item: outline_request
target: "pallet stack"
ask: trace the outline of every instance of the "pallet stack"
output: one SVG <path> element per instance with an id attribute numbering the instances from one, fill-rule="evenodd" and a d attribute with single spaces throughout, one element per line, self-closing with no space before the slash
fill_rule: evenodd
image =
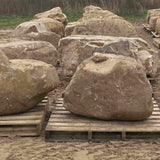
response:
<path id="1" fill-rule="evenodd" d="M 17 114 L 12 115 L 8 116 L 0 116 L 0 136 L 38 136 L 40 135 L 43 124 L 45 117 L 45 107 L 48 100 L 47 101 L 47 97 L 45 97 L 45 99 L 34 108 L 28 111 L 28 112 Z"/>

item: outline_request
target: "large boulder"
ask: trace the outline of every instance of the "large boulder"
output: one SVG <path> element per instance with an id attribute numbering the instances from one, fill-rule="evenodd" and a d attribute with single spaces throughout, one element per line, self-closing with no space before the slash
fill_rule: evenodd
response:
<path id="1" fill-rule="evenodd" d="M 90 35 L 86 36 L 82 35 L 78 35 L 76 36 L 72 36 L 66 37 L 60 40 L 60 44 L 59 49 L 61 65 L 63 71 L 62 76 L 62 78 L 71 77 L 74 73 L 75 72 L 78 65 L 84 60 L 92 56 L 95 52 L 99 52 L 105 54 L 111 54 L 122 55 L 134 58 L 135 59 L 144 66 L 147 75 L 154 76 L 155 76 L 157 71 L 158 65 L 158 55 L 156 51 L 150 48 L 146 41 L 140 38 L 115 37 L 103 36 L 92 36 Z"/>
<path id="2" fill-rule="evenodd" d="M 57 8 L 54 8 L 50 10 L 40 13 L 36 14 L 34 17 L 34 19 L 46 18 L 50 18 L 61 22 L 65 25 L 66 25 L 68 21 L 66 16 L 62 11 L 60 7 L 55 7 Z"/>
<path id="3" fill-rule="evenodd" d="M 111 55 L 97 54 L 82 62 L 79 66 L 70 83 L 67 87 L 64 93 L 64 105 L 66 109 L 76 114 L 100 119 L 111 120 L 141 120 L 145 119 L 151 115 L 153 110 L 152 95 L 152 89 L 150 84 L 146 77 L 144 70 L 141 64 L 139 64 L 132 58 L 124 56 L 116 55 Z"/>
<path id="4" fill-rule="evenodd" d="M 33 59 L 38 60 L 51 64 L 55 66 L 57 63 L 57 59 L 58 53 L 55 47 L 51 44 L 47 42 L 39 41 L 14 41 L 16 42 L 0 43 L 0 50 L 2 50 L 9 59 Z"/>
<path id="5" fill-rule="evenodd" d="M 89 7 L 85 7 L 83 16 L 77 23 L 73 23 L 69 24 L 66 28 L 66 35 L 99 35 L 116 36 L 129 37 L 133 36 L 137 36 L 137 33 L 135 28 L 131 23 L 127 21 L 123 18 L 118 16 L 111 12 L 107 10 L 104 10 L 98 7 L 92 6 L 87 6 Z"/>
<path id="6" fill-rule="evenodd" d="M 151 28 L 154 30 L 156 29 L 156 26 L 157 20 L 160 16 L 160 9 L 150 9 L 152 10 L 148 10 L 147 17 L 148 18 L 146 18 Z"/>
<path id="7" fill-rule="evenodd" d="M 0 87 L 0 115 L 6 115 L 10 114 L 23 112 L 34 107 L 37 104 L 45 97 L 48 92 L 52 90 L 57 86 L 59 81 L 58 76 L 54 67 L 53 66 L 40 61 L 24 59 L 24 60 L 17 59 L 13 60 L 8 60 L 8 59 L 0 50 Z"/>
<path id="8" fill-rule="evenodd" d="M 26 22 L 23 23 L 17 26 L 13 33 L 13 37 L 17 37 L 25 40 L 40 41 L 45 41 L 49 42 L 55 46 L 56 48 L 58 47 L 58 43 L 60 39 L 60 38 L 64 36 L 64 27 L 62 23 L 52 19 L 48 18 L 41 18 L 43 19 L 34 20 Z"/>

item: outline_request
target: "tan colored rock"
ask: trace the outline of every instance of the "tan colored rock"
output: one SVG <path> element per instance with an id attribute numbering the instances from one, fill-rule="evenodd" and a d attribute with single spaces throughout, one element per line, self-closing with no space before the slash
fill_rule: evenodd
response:
<path id="1" fill-rule="evenodd" d="M 62 68 L 63 72 L 63 77 L 70 77 L 74 74 L 76 70 L 78 65 L 84 60 L 92 56 L 95 52 L 99 52 L 105 54 L 109 54 L 122 55 L 134 58 L 135 59 L 144 66 L 147 75 L 154 76 L 156 75 L 157 69 L 159 64 L 158 59 L 158 55 L 156 51 L 149 47 L 149 46 L 146 41 L 140 38 L 115 37 L 103 36 L 98 36 L 87 35 L 89 36 L 82 35 L 72 36 L 66 37 L 60 40 L 60 44 L 59 48 L 61 63 Z"/>
<path id="2" fill-rule="evenodd" d="M 156 26 L 157 20 L 160 16 L 160 9 L 150 9 L 152 10 L 148 10 L 147 17 L 148 18 L 146 18 L 151 28 L 154 30 L 156 29 Z"/>
<path id="3" fill-rule="evenodd" d="M 25 22 L 16 27 L 15 31 L 13 33 L 13 37 L 15 37 L 20 38 L 24 40 L 41 41 L 45 41 L 49 42 L 55 46 L 57 49 L 59 41 L 62 36 L 63 38 L 64 33 L 64 29 L 63 25 L 59 22 L 48 18 L 45 18 L 43 19 L 32 21 Z"/>
<path id="4" fill-rule="evenodd" d="M 11 35 L 13 31 L 13 29 L 0 29 L 0 37 L 9 37 Z M 1 39 L 2 38 L 0 38 L 0 39 Z"/>
<path id="5" fill-rule="evenodd" d="M 116 55 L 110 55 L 98 54 L 84 61 L 80 64 L 69 85 L 66 89 L 64 93 L 64 105 L 66 109 L 76 114 L 100 119 L 109 120 L 142 120 L 148 118 L 152 113 L 153 108 L 152 97 L 152 91 L 151 86 L 145 74 L 143 67 L 134 60 L 135 59 L 124 56 Z"/>
<path id="6" fill-rule="evenodd" d="M 36 22 L 43 23 L 50 31 L 55 33 L 61 36 L 62 37 L 64 37 L 64 33 L 65 35 L 64 30 L 64 25 L 60 22 L 56 20 L 49 18 L 40 18 L 42 19 L 37 19 L 30 21 L 32 22 Z"/>
<path id="7" fill-rule="evenodd" d="M 14 42 L 4 43 L 0 43 L 0 50 L 2 50 L 9 59 L 33 59 L 38 60 L 51 64 L 55 66 L 57 63 L 57 59 L 58 53 L 55 47 L 49 43 L 48 42 L 38 41 L 16 41 Z"/>
<path id="8" fill-rule="evenodd" d="M 61 35 L 58 35 L 52 32 L 48 32 L 38 33 L 31 32 L 33 33 L 30 33 L 24 36 L 18 37 L 22 39 L 22 40 L 35 41 L 43 41 L 51 43 L 54 47 L 56 47 L 57 50 L 58 48 L 58 44 L 61 37 L 59 36 Z"/>
<path id="9" fill-rule="evenodd" d="M 0 87 L 1 85 L 0 92 L 0 115 L 7 115 L 17 113 L 24 112 L 32 108 L 37 104 L 46 96 L 48 92 L 52 90 L 57 86 L 59 81 L 58 76 L 54 67 L 53 66 L 40 61 L 24 59 L 22 60 L 18 59 L 12 60 L 9 61 L 5 55 L 0 50 Z"/>
<path id="10" fill-rule="evenodd" d="M 18 36 L 18 35 L 22 35 L 27 34 L 33 32 L 37 33 L 38 31 L 38 33 L 41 32 L 48 32 L 51 30 L 47 27 L 46 26 L 46 25 L 41 22 L 33 21 L 29 21 L 22 23 L 16 27 L 14 34 Z"/>
<path id="11" fill-rule="evenodd" d="M 70 24 L 69 22 L 65 28 L 65 35 L 67 36 L 72 35 L 73 32 L 75 27 L 79 26 L 81 23 L 79 22 L 70 22 Z"/>
<path id="12" fill-rule="evenodd" d="M 66 27 L 66 35 L 100 35 L 115 36 L 126 37 L 137 36 L 137 33 L 135 28 L 131 23 L 127 21 L 123 18 L 118 16 L 111 12 L 107 10 L 102 10 L 101 8 L 93 6 L 87 6 L 89 7 L 85 7 L 83 16 L 78 22 L 73 24 L 68 24 L 70 25 Z"/>
<path id="13" fill-rule="evenodd" d="M 34 17 L 34 19 L 46 18 L 50 18 L 61 22 L 65 25 L 66 25 L 68 21 L 66 16 L 62 11 L 60 7 L 55 7 L 57 8 L 54 8 L 50 10 L 40 13 L 36 14 Z"/>
<path id="14" fill-rule="evenodd" d="M 159 18 L 157 18 L 155 30 L 159 35 L 160 33 L 160 15 Z"/>

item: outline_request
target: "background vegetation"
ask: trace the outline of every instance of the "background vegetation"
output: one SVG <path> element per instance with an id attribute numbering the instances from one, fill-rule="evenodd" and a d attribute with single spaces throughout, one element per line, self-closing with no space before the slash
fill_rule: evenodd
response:
<path id="1" fill-rule="evenodd" d="M 0 27 L 13 26 L 14 26 L 22 22 L 27 20 L 32 19 L 33 15 L 36 13 L 48 10 L 54 7 L 58 6 L 62 8 L 64 12 L 68 17 L 69 21 L 75 21 L 81 17 L 82 17 L 83 10 L 84 6 L 92 4 L 92 5 L 96 5 L 101 7 L 105 9 L 108 9 L 121 16 L 125 17 L 127 19 L 142 18 L 146 17 L 147 9 L 156 8 L 160 8 L 160 0 L 0 0 Z"/>
<path id="2" fill-rule="evenodd" d="M 47 10 L 54 7 L 59 6 L 64 9 L 81 9 L 85 6 L 90 4 L 97 5 L 103 8 L 106 8 L 115 12 L 121 15 L 132 14 L 141 14 L 144 9 L 152 8 L 156 8 L 160 7 L 160 0 L 0 0 L 0 13 L 1 15 L 20 14 L 26 15 L 30 14 L 34 14 L 42 11 Z"/>

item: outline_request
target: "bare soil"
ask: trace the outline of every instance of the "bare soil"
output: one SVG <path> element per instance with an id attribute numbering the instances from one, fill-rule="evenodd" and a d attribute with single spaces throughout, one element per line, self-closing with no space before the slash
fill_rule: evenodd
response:
<path id="1" fill-rule="evenodd" d="M 109 140 L 105 142 L 98 143 L 78 142 L 69 142 L 65 143 L 51 142 L 44 142 L 44 133 L 39 137 L 30 137 L 26 138 L 22 137 L 16 137 L 0 138 L 0 160 L 160 160 L 160 135 L 159 139 L 153 136 L 152 138 L 148 139 L 132 139 L 124 141 L 118 140 Z M 152 39 L 150 35 L 144 31 L 142 25 L 146 21 L 142 20 L 131 21 L 136 26 L 139 36 L 145 40 L 153 47 Z M 61 96 L 67 83 L 61 83 L 61 85 L 55 90 L 49 94 L 49 99 L 51 102 Z"/>
<path id="2" fill-rule="evenodd" d="M 3 160 L 160 160 L 160 139 L 140 140 L 131 140 L 123 141 L 117 140 L 99 143 L 78 142 L 72 143 L 66 142 L 68 143 L 57 143 L 45 142 L 43 136 L 36 138 L 22 138 L 18 137 L 12 138 L 0 138 L 0 159 Z"/>

